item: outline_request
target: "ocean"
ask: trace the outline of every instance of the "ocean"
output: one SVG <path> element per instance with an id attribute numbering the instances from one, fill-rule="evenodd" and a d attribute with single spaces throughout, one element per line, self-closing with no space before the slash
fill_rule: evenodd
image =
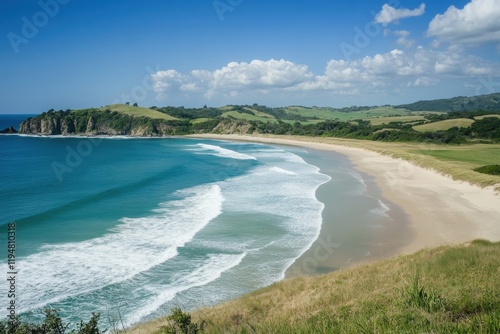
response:
<path id="1" fill-rule="evenodd" d="M 311 162 L 318 158 L 318 153 L 299 148 L 259 144 L 188 138 L 81 138 L 2 135 L 0 139 L 0 173 L 2 188 L 0 195 L 0 266 L 7 272 L 7 224 L 16 222 L 16 308 L 18 313 L 37 317 L 43 308 L 49 306 L 58 310 L 65 321 L 75 324 L 81 319 L 89 319 L 92 312 L 100 312 L 102 327 L 126 326 L 166 314 L 175 306 L 188 310 L 225 301 L 285 278 L 285 271 L 317 240 L 322 224 L 325 204 L 316 197 L 319 188 L 328 184 L 341 185 L 336 196 L 341 200 L 360 204 L 348 213 L 346 206 L 334 208 L 333 219 L 338 215 L 338 224 L 345 227 L 361 221 L 364 227 L 386 217 L 386 205 L 378 199 L 367 200 L 365 182 L 344 156 L 336 155 L 328 161 L 329 176 Z M 339 228 L 339 236 L 347 249 L 354 246 L 362 253 L 363 242 Z M 16 125 L 27 116 L 1 115 L 0 128 Z M 8 305 L 7 293 L 1 293 L 0 305 Z M 8 291 L 7 281 L 1 290 Z"/>

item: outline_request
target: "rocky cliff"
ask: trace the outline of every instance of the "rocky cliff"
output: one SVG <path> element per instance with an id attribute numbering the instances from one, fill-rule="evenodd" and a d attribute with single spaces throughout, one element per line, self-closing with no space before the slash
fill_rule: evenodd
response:
<path id="1" fill-rule="evenodd" d="M 131 117 L 127 116 L 116 116 L 111 118 L 90 116 L 84 118 L 82 115 L 69 115 L 62 117 L 56 114 L 52 115 L 43 114 L 34 118 L 30 118 L 20 123 L 19 134 L 46 135 L 83 135 L 87 136 L 104 135 L 114 136 L 118 135 L 139 136 L 161 136 L 174 134 L 175 124 L 169 124 L 165 121 Z"/>
<path id="2" fill-rule="evenodd" d="M 208 118 L 203 122 L 193 122 L 189 119 L 162 119 L 143 116 L 133 116 L 115 111 L 98 109 L 86 109 L 71 111 L 49 111 L 33 118 L 29 118 L 20 124 L 19 133 L 24 134 L 52 136 L 50 135 L 61 135 L 65 136 L 72 135 L 91 136 L 102 135 L 115 136 L 120 135 L 142 137 L 155 137 L 201 133 L 219 133 L 224 134 L 247 133 L 251 127 L 250 122 L 243 120 L 220 118 Z"/>

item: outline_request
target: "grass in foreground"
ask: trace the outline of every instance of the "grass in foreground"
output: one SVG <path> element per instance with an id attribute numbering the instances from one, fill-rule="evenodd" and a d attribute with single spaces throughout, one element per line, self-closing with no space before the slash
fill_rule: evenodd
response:
<path id="1" fill-rule="evenodd" d="M 499 333 L 500 328 L 500 244 L 479 240 L 465 245 L 424 250 L 412 255 L 404 256 L 360 266 L 317 277 L 307 277 L 285 280 L 222 305 L 195 311 L 188 320 L 191 325 L 203 325 L 203 333 Z M 186 316 L 181 316 L 176 309 L 174 316 L 134 328 L 131 333 L 168 333 L 167 329 L 172 329 L 172 320 L 186 321 Z"/>

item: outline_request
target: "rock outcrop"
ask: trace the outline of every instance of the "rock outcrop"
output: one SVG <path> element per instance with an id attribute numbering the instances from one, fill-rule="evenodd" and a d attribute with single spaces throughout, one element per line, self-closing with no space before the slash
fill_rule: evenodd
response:
<path id="1" fill-rule="evenodd" d="M 19 132 L 14 128 L 11 126 L 3 130 L 0 130 L 0 134 L 15 134 Z"/>

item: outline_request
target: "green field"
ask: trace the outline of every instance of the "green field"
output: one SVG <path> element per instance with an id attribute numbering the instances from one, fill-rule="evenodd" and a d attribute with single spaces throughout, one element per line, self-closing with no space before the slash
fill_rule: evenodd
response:
<path id="1" fill-rule="evenodd" d="M 274 118 L 258 116 L 250 114 L 237 112 L 239 111 L 231 110 L 233 111 L 228 111 L 222 114 L 222 117 L 231 117 L 237 119 L 241 119 L 253 121 L 272 122 L 276 122 L 276 119 Z"/>
<path id="2" fill-rule="evenodd" d="M 453 127 L 469 127 L 475 121 L 467 118 L 458 118 L 456 119 L 452 119 L 435 122 L 414 126 L 413 129 L 417 131 L 424 132 L 430 132 L 443 130 L 444 131 L 449 129 Z"/>
<path id="3" fill-rule="evenodd" d="M 396 108 L 388 106 L 372 108 L 368 110 L 349 112 L 342 112 L 334 109 L 326 108 L 315 108 L 297 107 L 286 107 L 285 112 L 309 118 L 316 117 L 325 120 L 332 120 L 336 119 L 342 121 L 347 121 L 359 119 L 371 119 L 377 117 L 406 116 L 413 116 L 417 113 L 412 113 L 405 109 Z"/>
<path id="4" fill-rule="evenodd" d="M 276 118 L 272 115 L 250 108 L 246 107 L 242 108 L 244 109 L 251 112 L 255 115 L 259 117 L 267 118 L 271 119 L 275 119 Z"/>
<path id="5" fill-rule="evenodd" d="M 482 145 L 484 146 L 477 146 L 461 148 L 422 150 L 415 150 L 413 152 L 430 156 L 440 160 L 463 164 L 465 168 L 472 169 L 486 165 L 500 164 L 500 147 L 496 146 L 492 147 Z"/>
<path id="6" fill-rule="evenodd" d="M 171 120 L 175 120 L 176 118 L 166 114 L 151 109 L 140 107 L 136 107 L 124 104 L 116 104 L 114 105 L 108 105 L 100 108 L 99 110 L 108 110 L 114 111 L 131 116 L 141 117 L 142 116 L 151 118 L 156 119 Z"/>
<path id="7" fill-rule="evenodd" d="M 209 121 L 213 119 L 210 118 L 197 118 L 190 121 L 193 124 L 203 123 Z"/>

